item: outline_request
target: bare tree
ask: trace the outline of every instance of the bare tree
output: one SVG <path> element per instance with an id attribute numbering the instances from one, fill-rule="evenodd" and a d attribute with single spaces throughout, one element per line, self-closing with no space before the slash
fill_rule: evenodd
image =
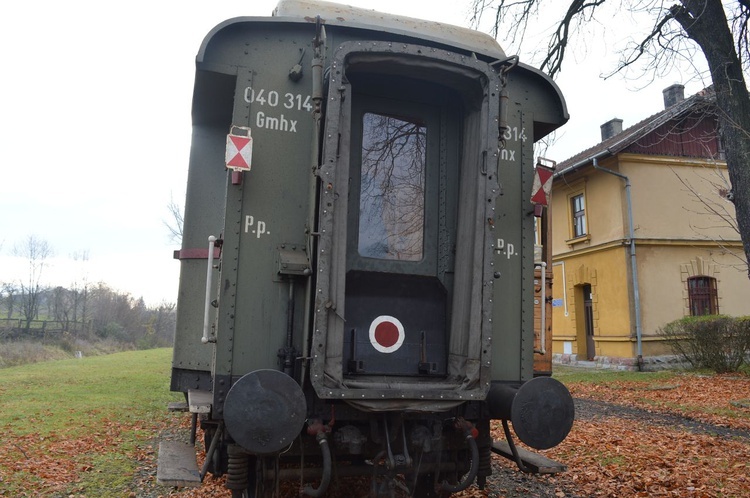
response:
<path id="1" fill-rule="evenodd" d="M 175 314 L 176 304 L 170 302 L 164 301 L 155 309 L 150 309 L 151 317 L 150 321 L 152 325 L 155 335 L 156 344 L 171 344 L 174 337 L 175 327 Z"/>
<path id="2" fill-rule="evenodd" d="M 54 319 L 62 324 L 64 330 L 69 331 L 73 313 L 73 303 L 71 291 L 61 286 L 57 286 L 51 290 L 50 303 L 51 315 Z"/>
<path id="3" fill-rule="evenodd" d="M 750 68 L 750 1 L 692 0 L 677 0 L 666 3 L 662 0 L 628 0 L 617 2 L 617 6 L 631 14 L 648 15 L 652 21 L 647 32 L 622 49 L 623 56 L 613 73 L 629 68 L 637 62 L 643 63 L 646 69 L 657 73 L 681 58 L 688 60 L 696 49 L 704 55 L 716 95 L 717 107 L 719 111 L 720 135 L 726 151 L 726 159 L 731 187 L 729 197 L 734 204 L 746 262 L 750 260 L 750 164 L 747 160 L 750 155 L 750 98 L 743 71 Z M 583 26 L 606 25 L 607 20 L 596 18 L 604 13 L 601 8 L 604 4 L 613 5 L 605 0 L 570 0 L 550 38 L 540 68 L 553 77 L 560 72 L 568 49 Z M 541 0 L 472 0 L 475 25 L 481 25 L 483 16 L 489 13 L 493 14 L 492 31 L 494 35 L 503 32 L 515 43 L 522 41 L 530 24 L 536 22 L 540 16 L 561 4 L 557 2 Z"/>
<path id="4" fill-rule="evenodd" d="M 6 308 L 6 318 L 10 320 L 13 316 L 15 306 L 17 297 L 18 288 L 15 284 L 11 283 L 3 283 L 0 291 L 1 293 L 2 300 Z"/>
<path id="5" fill-rule="evenodd" d="M 24 241 L 16 245 L 13 250 L 14 256 L 24 258 L 28 265 L 28 273 L 26 281 L 20 281 L 20 287 L 21 309 L 25 322 L 25 332 L 28 333 L 30 328 L 31 323 L 37 316 L 42 295 L 41 278 L 48 261 L 53 255 L 53 251 L 50 245 L 45 240 L 37 238 L 35 235 L 31 235 Z"/>
<path id="6" fill-rule="evenodd" d="M 76 280 L 72 283 L 71 288 L 73 304 L 72 313 L 72 319 L 74 326 L 74 335 L 79 336 L 81 332 L 86 332 L 86 325 L 89 321 L 90 310 L 89 307 L 89 285 L 88 276 L 86 272 L 86 265 L 89 259 L 89 255 L 88 251 L 85 250 L 72 254 L 72 258 L 75 262 L 80 264 L 81 271 L 80 280 Z"/>
<path id="7" fill-rule="evenodd" d="M 170 219 L 163 222 L 170 233 L 170 239 L 174 242 L 181 242 L 183 234 L 183 229 L 184 221 L 182 208 L 175 202 L 172 196 L 170 196 L 170 201 L 167 207 L 170 215 Z"/>

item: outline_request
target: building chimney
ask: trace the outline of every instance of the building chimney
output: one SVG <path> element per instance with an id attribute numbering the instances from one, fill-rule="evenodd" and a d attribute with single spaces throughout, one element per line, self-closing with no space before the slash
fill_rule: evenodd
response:
<path id="1" fill-rule="evenodd" d="M 606 140 L 622 132 L 622 126 L 623 120 L 618 118 L 614 118 L 600 126 L 601 131 L 601 135 L 602 141 Z"/>
<path id="2" fill-rule="evenodd" d="M 663 96 L 665 109 L 666 109 L 684 100 L 684 86 L 680 84 L 674 84 L 663 90 Z"/>

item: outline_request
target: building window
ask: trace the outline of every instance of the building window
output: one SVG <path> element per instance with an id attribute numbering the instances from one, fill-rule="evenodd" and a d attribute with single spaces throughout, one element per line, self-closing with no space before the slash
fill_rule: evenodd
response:
<path id="1" fill-rule="evenodd" d="M 573 232 L 573 238 L 578 238 L 587 235 L 587 230 L 584 193 L 581 193 L 570 197 L 571 206 L 572 222 Z"/>
<path id="2" fill-rule="evenodd" d="M 703 276 L 688 277 L 688 292 L 690 311 L 691 316 L 698 316 L 718 314 L 718 300 L 716 280 L 715 278 Z"/>

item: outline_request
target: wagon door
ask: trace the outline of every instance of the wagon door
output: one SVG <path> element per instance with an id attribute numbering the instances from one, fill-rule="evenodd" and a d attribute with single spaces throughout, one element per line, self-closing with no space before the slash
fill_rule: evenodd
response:
<path id="1" fill-rule="evenodd" d="M 365 42 L 340 46 L 332 64 L 324 144 L 318 225 L 320 241 L 317 253 L 315 324 L 312 343 L 312 380 L 322 397 L 347 397 L 354 388 L 361 399 L 391 397 L 386 386 L 397 381 L 403 388 L 427 389 L 415 397 L 459 398 L 461 389 L 480 389 L 481 357 L 489 355 L 489 308 L 491 304 L 491 208 L 497 186 L 493 174 L 486 169 L 488 155 L 497 151 L 496 96 L 486 89 L 496 75 L 489 67 L 470 59 L 464 68 L 459 54 L 400 44 L 398 51 Z"/>
<path id="2" fill-rule="evenodd" d="M 455 205 L 457 194 L 456 170 L 458 137 L 457 114 L 452 109 L 445 90 L 421 84 L 419 94 L 404 81 L 396 95 L 379 85 L 379 93 L 391 93 L 390 97 L 377 97 L 365 92 L 374 82 L 360 74 L 352 74 L 353 92 L 346 247 L 344 365 L 345 375 L 445 375 L 447 328 L 453 273 L 453 262 L 456 228 L 455 209 L 444 209 Z"/>

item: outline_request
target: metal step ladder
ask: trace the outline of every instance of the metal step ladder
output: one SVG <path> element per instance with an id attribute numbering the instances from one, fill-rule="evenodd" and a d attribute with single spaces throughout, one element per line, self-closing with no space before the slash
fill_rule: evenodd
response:
<path id="1" fill-rule="evenodd" d="M 188 390 L 188 402 L 173 402 L 168 405 L 168 411 L 189 412 L 193 415 L 193 428 L 191 432 L 191 443 L 169 440 L 161 441 L 159 447 L 157 469 L 157 484 L 175 487 L 200 487 L 202 480 L 201 475 L 198 469 L 194 441 L 195 428 L 198 414 L 206 414 L 211 412 L 212 393 L 207 391 Z"/>

